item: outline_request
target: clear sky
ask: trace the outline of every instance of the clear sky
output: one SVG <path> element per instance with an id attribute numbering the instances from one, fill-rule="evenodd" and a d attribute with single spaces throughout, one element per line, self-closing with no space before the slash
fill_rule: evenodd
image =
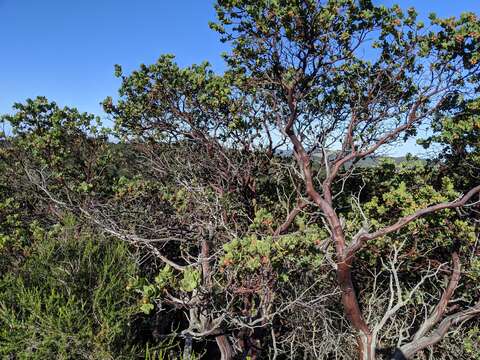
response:
<path id="1" fill-rule="evenodd" d="M 227 49 L 218 40 L 217 34 L 208 28 L 208 20 L 214 20 L 213 0 L 0 0 L 0 113 L 9 112 L 13 103 L 41 94 L 63 105 L 76 106 L 79 110 L 102 114 L 99 104 L 106 96 L 115 96 L 120 81 L 113 76 L 113 65 L 118 63 L 127 71 L 133 70 L 141 63 L 153 63 L 162 53 L 174 53 L 182 66 L 208 59 L 219 72 L 224 68 L 219 54 Z M 442 16 L 457 15 L 464 11 L 480 12 L 480 0 L 376 0 L 378 4 L 392 5 L 396 3 L 403 7 L 415 6 L 424 18 L 432 11 Z"/>
<path id="2" fill-rule="evenodd" d="M 12 103 L 42 94 L 62 105 L 76 106 L 83 111 L 101 113 L 99 102 L 109 95 L 115 95 L 120 82 L 113 74 L 113 65 L 117 63 L 122 65 L 126 71 L 135 69 L 142 63 L 153 63 L 162 53 L 174 53 L 182 66 L 209 59 L 217 69 L 222 70 L 220 54 L 225 49 L 219 41 L 217 34 L 209 29 L 208 21 L 214 19 L 213 1 L 205 0 L 0 0 L 0 114 L 10 111 Z"/>

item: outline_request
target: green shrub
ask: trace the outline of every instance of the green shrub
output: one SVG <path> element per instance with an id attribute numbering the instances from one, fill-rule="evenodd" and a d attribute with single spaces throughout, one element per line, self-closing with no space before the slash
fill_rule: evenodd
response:
<path id="1" fill-rule="evenodd" d="M 63 226 L 39 236 L 27 251 L 24 259 L 1 276 L 0 283 L 0 355 L 24 359 L 106 359 L 133 358 L 142 353 L 134 344 L 131 322 L 133 314 L 137 311 L 135 294 L 127 290 L 129 281 L 137 272 L 137 266 L 124 243 L 102 237 L 97 234 L 77 229 L 73 226 Z"/>

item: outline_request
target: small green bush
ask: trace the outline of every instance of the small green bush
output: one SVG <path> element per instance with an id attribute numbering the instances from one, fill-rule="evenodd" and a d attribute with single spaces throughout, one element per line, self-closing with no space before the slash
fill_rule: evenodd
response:
<path id="1" fill-rule="evenodd" d="M 107 239 L 94 233 L 77 229 L 73 226 L 63 226 L 39 236 L 25 252 L 27 256 L 0 277 L 0 356 L 12 356 L 19 359 L 105 359 L 134 358 L 138 353 L 134 345 L 131 322 L 133 314 L 137 312 L 135 294 L 126 290 L 130 279 L 137 274 L 137 266 L 126 245 L 118 240 Z"/>

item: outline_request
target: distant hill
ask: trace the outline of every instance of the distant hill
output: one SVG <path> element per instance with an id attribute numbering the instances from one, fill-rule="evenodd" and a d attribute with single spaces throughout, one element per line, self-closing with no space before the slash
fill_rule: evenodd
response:
<path id="1" fill-rule="evenodd" d="M 415 160 L 423 162 L 427 160 L 420 158 L 416 157 L 402 156 L 394 157 L 396 156 L 378 156 L 372 155 L 374 156 L 369 156 L 361 160 L 357 164 L 357 166 L 367 167 L 375 165 L 384 160 L 392 160 L 398 164 L 407 161 Z M 279 152 L 280 156 L 288 157 L 293 155 L 293 151 L 289 150 L 281 150 Z M 323 158 L 323 154 L 319 152 L 312 154 L 314 161 L 321 161 Z M 336 155 L 339 151 L 330 151 L 328 154 L 329 159 L 333 160 Z M 347 165 L 352 163 L 350 161 Z"/>

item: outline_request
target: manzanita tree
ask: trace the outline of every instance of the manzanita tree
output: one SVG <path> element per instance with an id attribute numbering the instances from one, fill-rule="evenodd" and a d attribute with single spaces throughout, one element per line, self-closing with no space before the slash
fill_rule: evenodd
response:
<path id="1" fill-rule="evenodd" d="M 427 205 L 393 221 L 389 225 L 376 229 L 371 229 L 367 218 L 357 232 L 347 235 L 336 206 L 336 183 L 345 181 L 358 161 L 373 155 L 383 147 L 414 134 L 421 125 L 447 115 L 459 98 L 471 97 L 478 90 L 480 29 L 478 18 L 469 12 L 459 18 L 439 19 L 431 14 L 428 26 L 418 20 L 414 8 L 404 12 L 398 7 L 375 6 L 371 1 L 340 0 L 334 1 L 290 1 L 274 0 L 256 1 L 226 0 L 217 2 L 218 23 L 211 24 L 233 48 L 226 58 L 232 72 L 246 81 L 241 85 L 255 92 L 269 108 L 280 136 L 289 139 L 305 185 L 300 195 L 311 205 L 319 208 L 326 221 L 336 253 L 337 279 L 346 316 L 359 335 L 358 340 L 360 359 L 375 359 L 378 329 L 372 329 L 364 319 L 352 279 L 353 260 L 370 242 L 398 231 L 419 218 L 437 211 L 463 206 L 480 192 L 479 184 L 457 200 Z M 458 260 L 454 259 L 454 271 L 451 282 L 431 315 L 410 343 L 404 344 L 400 350 L 407 358 L 439 341 L 450 327 L 480 313 L 480 302 L 473 303 L 471 308 L 450 315 L 441 322 L 452 294 L 457 285 Z M 312 169 L 313 153 L 321 153 L 321 169 Z M 297 206 L 286 220 L 291 221 L 300 210 Z M 440 322 L 434 336 L 426 334 Z M 327 151 L 333 148 L 339 149 L 332 156 Z"/>

